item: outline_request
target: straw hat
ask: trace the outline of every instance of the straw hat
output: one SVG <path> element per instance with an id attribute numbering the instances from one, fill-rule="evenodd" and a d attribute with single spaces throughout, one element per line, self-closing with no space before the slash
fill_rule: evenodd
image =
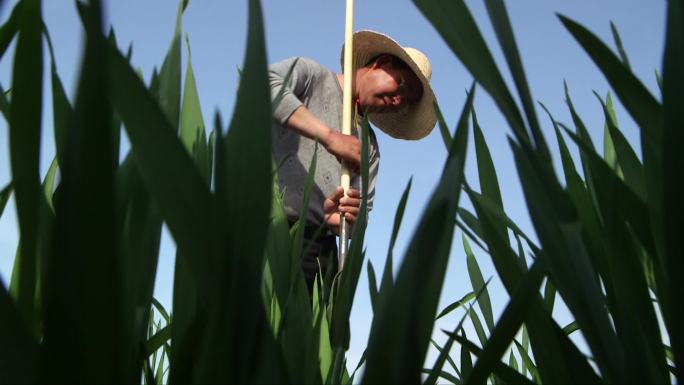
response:
<path id="1" fill-rule="evenodd" d="M 433 105 L 435 97 L 429 83 L 431 75 L 431 64 L 425 55 L 417 49 L 401 46 L 394 40 L 385 34 L 367 30 L 355 32 L 353 37 L 354 69 L 363 67 L 372 59 L 382 54 L 390 54 L 400 59 L 408 65 L 422 83 L 423 89 L 423 95 L 418 102 L 406 106 L 396 111 L 381 113 L 370 113 L 368 117 L 371 122 L 386 133 L 395 138 L 410 140 L 418 140 L 429 134 L 436 124 L 436 116 Z M 344 59 L 344 46 L 341 55 L 342 64 Z"/>

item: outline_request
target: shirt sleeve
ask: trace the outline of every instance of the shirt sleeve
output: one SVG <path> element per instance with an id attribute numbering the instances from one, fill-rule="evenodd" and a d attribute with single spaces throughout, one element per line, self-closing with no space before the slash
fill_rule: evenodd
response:
<path id="1" fill-rule="evenodd" d="M 367 208 L 368 212 L 372 211 L 376 185 L 380 159 L 380 154 L 377 139 L 373 130 L 371 128 L 369 137 L 370 141 L 369 160 L 369 178 L 368 185 Z M 356 174 L 352 176 L 351 185 L 360 190 L 362 187 L 360 175 Z M 360 137 L 359 140 L 363 140 Z"/>
<path id="2" fill-rule="evenodd" d="M 379 167 L 380 158 L 380 154 L 378 145 L 376 137 L 373 131 L 371 129 L 369 137 L 370 137 L 371 149 L 369 156 L 369 174 L 368 195 L 367 204 L 368 212 L 372 211 L 373 205 L 377 178 Z"/>
<path id="3" fill-rule="evenodd" d="M 274 103 L 273 119 L 283 126 L 295 110 L 303 104 L 301 98 L 310 85 L 315 74 L 309 59 L 294 57 L 270 65 L 268 71 L 272 102 Z M 289 72 L 290 78 L 286 79 Z"/>

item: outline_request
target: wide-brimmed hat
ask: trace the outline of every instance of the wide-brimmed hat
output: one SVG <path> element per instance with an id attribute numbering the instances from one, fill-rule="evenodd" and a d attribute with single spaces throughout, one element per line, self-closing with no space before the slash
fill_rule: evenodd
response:
<path id="1" fill-rule="evenodd" d="M 368 64 L 371 59 L 383 54 L 390 54 L 402 60 L 415 74 L 422 84 L 423 88 L 423 94 L 419 101 L 405 106 L 397 111 L 378 113 L 370 113 L 368 117 L 370 122 L 394 138 L 417 140 L 427 136 L 435 126 L 437 120 L 434 108 L 435 97 L 429 82 L 431 75 L 431 64 L 425 55 L 415 48 L 403 47 L 387 35 L 369 30 L 354 32 L 353 39 L 353 65 L 355 70 Z M 342 64 L 344 59 L 344 46 L 341 55 Z"/>

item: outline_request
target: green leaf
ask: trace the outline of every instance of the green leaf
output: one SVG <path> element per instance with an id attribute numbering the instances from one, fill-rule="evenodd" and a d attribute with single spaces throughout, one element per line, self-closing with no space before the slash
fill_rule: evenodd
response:
<path id="1" fill-rule="evenodd" d="M 440 34 L 449 47 L 461 61 L 475 79 L 492 97 L 514 132 L 517 139 L 522 143 L 530 143 L 522 116 L 496 65 L 492 55 L 469 10 L 464 1 L 456 1 L 444 0 L 440 1 L 414 0 L 414 3 Z"/>
<path id="2" fill-rule="evenodd" d="M 684 75 L 682 71 L 684 60 L 684 8 L 680 2 L 669 1 L 668 6 L 667 30 L 663 68 L 664 131 L 663 136 L 663 159 L 662 184 L 663 196 L 662 209 L 663 215 L 662 236 L 664 240 L 664 264 L 668 285 L 666 291 L 668 295 L 664 317 L 671 340 L 675 366 L 680 374 L 684 368 L 684 329 L 678 320 L 682 319 L 682 310 L 678 300 L 684 293 L 684 285 L 679 278 L 684 272 L 684 260 L 682 248 L 677 246 L 677 224 L 684 212 L 684 205 L 682 201 L 682 186 L 676 183 L 675 175 L 681 175 L 683 157 L 676 145 L 682 143 L 682 119 L 681 115 L 682 95 L 684 88 Z"/>
<path id="3" fill-rule="evenodd" d="M 189 155 L 182 145 L 161 109 L 124 57 L 113 47 L 109 47 L 110 82 L 112 103 L 121 116 L 130 140 L 136 166 L 144 183 L 162 214 L 179 249 L 185 253 L 189 267 L 197 279 L 197 285 L 207 293 L 205 278 L 209 273 L 203 265 L 201 260 L 206 259 L 210 242 L 208 223 L 209 203 L 209 191 L 200 174 Z"/>
<path id="4" fill-rule="evenodd" d="M 146 356 L 148 356 L 156 351 L 163 346 L 166 342 L 170 340 L 171 334 L 171 329 L 170 325 L 167 325 L 152 336 L 145 344 L 145 352 Z"/>
<path id="5" fill-rule="evenodd" d="M 550 280 L 547 280 L 545 284 L 543 298 L 546 309 L 549 314 L 553 314 L 554 305 L 557 291 Z"/>
<path id="6" fill-rule="evenodd" d="M 449 356 L 449 353 L 454 342 L 453 336 L 449 336 L 443 348 L 441 348 L 435 344 L 433 340 L 430 341 L 437 349 L 439 351 L 439 355 L 432 368 L 430 376 L 424 382 L 425 385 L 433 385 L 436 383 L 438 374 L 441 372 L 445 361 L 448 360 L 458 373 L 458 370 Z M 461 318 L 454 330 L 454 334 L 461 330 L 464 322 L 468 315 L 472 314 L 474 302 L 470 304 L 466 312 Z M 481 295 L 484 293 L 489 282 L 488 280 L 477 292 L 476 299 L 479 300 Z"/>
<path id="7" fill-rule="evenodd" d="M 21 266 L 18 278 L 17 304 L 24 319 L 31 325 L 34 321 L 34 305 L 36 281 L 36 251 L 39 210 L 38 206 L 40 190 L 39 161 L 39 152 L 41 135 L 43 59 L 41 35 L 41 2 L 37 0 L 23 2 L 21 11 L 17 11 L 16 18 L 18 36 L 14 58 L 12 81 L 12 105 L 9 122 L 9 150 L 19 232 L 22 241 L 20 243 Z"/>
<path id="8" fill-rule="evenodd" d="M 65 161 L 65 153 L 67 124 L 73 119 L 73 109 L 69 101 L 60 78 L 57 72 L 56 59 L 52 42 L 47 26 L 44 23 L 42 27 L 47 43 L 51 60 L 51 78 L 53 117 L 55 144 L 58 163 L 63 164 Z M 113 152 L 118 155 L 118 151 Z"/>
<path id="9" fill-rule="evenodd" d="M 209 184 L 210 179 L 208 163 L 209 163 L 204 122 L 191 60 L 190 45 L 187 41 L 188 55 L 185 82 L 183 89 L 182 107 L 180 118 L 180 139 L 187 151 L 194 156 L 195 161 L 205 181 Z"/>
<path id="10" fill-rule="evenodd" d="M 11 182 L 0 191 L 0 218 L 1 218 L 7 203 L 12 193 L 13 189 L 12 183 Z"/>
<path id="11" fill-rule="evenodd" d="M 593 34 L 581 25 L 562 15 L 557 15 L 564 25 L 592 59 L 602 72 L 627 110 L 649 140 L 649 145 L 659 143 L 662 136 L 660 125 L 662 113 L 662 107 L 643 85 L 617 57 Z"/>
<path id="12" fill-rule="evenodd" d="M 523 374 L 524 376 L 526 371 L 529 371 L 535 383 L 539 384 L 542 381 L 536 366 L 534 364 L 530 357 L 529 357 L 527 348 L 522 346 L 517 340 L 513 340 L 519 353 L 520 354 L 523 366 Z"/>
<path id="13" fill-rule="evenodd" d="M 608 121 L 605 122 L 604 129 L 604 158 L 609 165 L 622 177 L 623 177 L 622 171 L 619 166 L 617 162 L 617 157 L 615 151 L 614 144 L 610 132 Z M 616 126 L 617 125 L 616 120 L 612 106 L 612 100 L 610 92 L 606 96 L 607 105 L 610 105 L 610 110 L 612 113 L 610 116 Z"/>
<path id="14" fill-rule="evenodd" d="M 624 179 L 627 184 L 637 195 L 643 201 L 647 200 L 643 166 L 628 141 L 620 131 L 616 124 L 614 114 L 610 105 L 603 102 L 599 96 L 595 94 L 599 100 L 603 108 L 609 134 L 615 150 L 620 169 L 624 175 Z"/>
<path id="15" fill-rule="evenodd" d="M 300 57 L 296 57 L 293 61 L 288 70 L 285 77 L 283 79 L 283 87 L 281 87 L 278 93 L 274 99 L 273 97 L 271 108 L 274 113 L 281 102 L 287 88 L 290 87 L 291 81 L 291 77 L 293 73 L 295 67 Z M 241 72 L 240 75 L 241 77 Z"/>
<path id="16" fill-rule="evenodd" d="M 443 309 L 435 319 L 435 321 L 449 314 L 454 310 L 460 307 L 464 306 L 475 297 L 475 292 L 470 292 L 462 297 L 461 299 L 454 302 L 449 305 Z"/>
<path id="17" fill-rule="evenodd" d="M 552 382 L 567 381 L 567 378 L 574 377 L 588 379 L 592 378 L 592 370 L 584 360 L 581 353 L 563 334 L 561 338 L 555 330 L 555 324 L 543 307 L 541 296 L 537 295 L 529 299 L 534 302 L 525 321 L 529 326 L 531 342 L 540 366 L 542 377 Z M 478 214 L 484 235 L 489 247 L 489 251 L 500 278 L 509 293 L 513 292 L 522 276 L 524 271 L 518 257 L 500 237 L 499 233 L 492 227 L 491 223 L 494 219 L 490 211 L 484 209 L 481 202 L 482 198 L 466 189 Z"/>
<path id="18" fill-rule="evenodd" d="M 2 58 L 11 42 L 14 38 L 20 28 L 20 23 L 22 23 L 23 14 L 24 2 L 20 1 L 21 2 L 17 2 L 10 15 L 6 22 L 0 28 L 0 58 Z M 33 5 L 28 6 L 33 8 Z"/>
<path id="19" fill-rule="evenodd" d="M 525 384 L 533 384 L 530 380 L 508 366 L 498 361 L 493 364 L 493 370 L 494 374 L 503 380 L 508 383 Z M 483 351 L 470 341 L 464 336 L 460 336 L 443 330 L 448 335 L 453 335 L 456 340 L 462 345 L 462 350 L 468 350 L 478 357 L 482 355 Z M 466 375 L 464 370 L 464 376 Z"/>
<path id="20" fill-rule="evenodd" d="M 175 133 L 177 132 L 180 112 L 181 88 L 181 45 L 182 23 L 182 17 L 184 9 L 184 1 L 180 0 L 178 9 L 175 28 L 171 43 L 163 62 L 159 74 L 159 98 L 160 104 Z"/>
<path id="21" fill-rule="evenodd" d="M 569 335 L 574 332 L 578 330 L 579 330 L 579 326 L 575 320 L 564 327 L 563 328 L 563 332 Z"/>
<path id="22" fill-rule="evenodd" d="M 534 139 L 535 146 L 541 158 L 546 159 L 550 159 L 549 151 L 538 122 L 532 97 L 527 82 L 526 77 L 511 25 L 504 2 L 501 0 L 488 0 L 484 2 L 498 40 L 501 46 L 515 83 L 529 125 Z"/>
<path id="23" fill-rule="evenodd" d="M 272 200 L 271 117 L 271 103 L 261 6 L 259 0 L 250 0 L 249 5 L 248 36 L 242 76 L 240 80 L 234 112 L 227 135 L 217 135 L 215 179 L 215 192 L 212 203 L 212 251 L 211 266 L 222 273 L 210 275 L 207 282 L 211 290 L 207 309 L 207 329 L 200 353 L 196 356 L 198 382 L 282 382 L 284 373 L 277 345 L 267 319 L 260 291 Z M 316 363 L 304 375 L 320 373 L 316 354 L 311 356 Z M 305 341 L 313 349 L 318 347 L 318 341 Z M 310 311 L 310 304 L 301 307 Z M 283 313 L 283 323 L 287 316 Z"/>
<path id="24" fill-rule="evenodd" d="M 8 122 L 9 122 L 10 116 L 10 111 L 11 107 L 8 99 L 8 95 L 12 92 L 10 91 L 5 91 L 1 85 L 0 86 L 0 111 Z"/>
<path id="25" fill-rule="evenodd" d="M 393 277 L 393 251 L 403 218 L 408 198 L 412 184 L 412 176 L 408 182 L 403 192 L 396 210 L 390 242 L 388 247 L 388 251 L 379 292 L 381 296 L 383 296 L 388 293 L 393 285 L 394 278 Z"/>
<path id="26" fill-rule="evenodd" d="M 434 102 L 434 108 L 438 123 L 439 129 L 447 151 L 448 151 L 451 146 L 452 142 L 452 138 L 447 124 L 436 100 Z"/>
<path id="27" fill-rule="evenodd" d="M 39 375 L 40 352 L 39 347 L 26 323 L 6 289 L 4 282 L 0 279 L 0 325 L 0 368 L 3 383 L 36 383 Z"/>
<path id="28" fill-rule="evenodd" d="M 485 282 L 476 259 L 470 246 L 465 236 L 462 237 L 466 258 L 467 266 L 472 286 L 474 292 L 478 292 L 482 289 L 482 293 L 478 299 L 478 304 L 487 324 L 488 330 L 492 331 L 494 328 L 494 322 L 492 309 L 489 294 L 485 286 Z"/>
<path id="29" fill-rule="evenodd" d="M 467 383 L 484 383 L 489 375 L 493 373 L 495 364 L 498 363 L 518 331 L 521 326 L 530 306 L 532 306 L 532 301 L 528 301 L 538 290 L 544 275 L 544 271 L 539 262 L 535 262 L 528 272 L 525 275 L 517 287 L 497 324 L 478 359 L 475 366 L 472 371 L 466 379 Z"/>
<path id="30" fill-rule="evenodd" d="M 486 143 L 481 129 L 477 121 L 476 114 L 473 112 L 473 122 L 475 137 L 475 144 L 477 159 L 478 173 L 482 195 L 486 197 L 498 209 L 504 213 L 503 203 L 496 173 L 489 149 Z M 508 239 L 508 234 L 506 229 L 506 225 L 503 221 L 498 224 L 498 229 L 503 239 Z"/>
<path id="31" fill-rule="evenodd" d="M 478 315 L 475 311 L 469 313 L 472 323 L 477 335 L 480 342 L 481 346 L 485 345 L 487 341 L 487 334 Z"/>
<path id="32" fill-rule="evenodd" d="M 363 264 L 365 254 L 362 250 L 366 229 L 369 164 L 370 132 L 370 126 L 368 120 L 364 118 L 361 129 L 362 137 L 361 168 L 361 194 L 362 198 L 359 213 L 351 237 L 351 243 L 343 270 L 339 274 L 339 286 L 333 309 L 332 332 L 332 338 L 333 346 L 337 349 L 341 348 L 346 351 L 349 347 L 350 335 L 349 316 L 351 312 L 354 296 Z M 343 350 L 337 350 L 337 367 L 332 378 L 340 381 L 345 371 L 341 370 L 345 367 L 339 364 Z"/>
<path id="33" fill-rule="evenodd" d="M 377 282 L 375 273 L 374 269 L 370 260 L 368 260 L 367 264 L 368 282 L 370 294 L 371 304 L 374 312 L 377 307 L 377 299 L 378 293 Z"/>
<path id="34" fill-rule="evenodd" d="M 665 231 L 661 227 L 662 217 L 664 213 L 662 198 L 663 194 L 661 182 L 664 180 L 662 151 L 663 141 L 663 107 L 649 92 L 646 88 L 616 56 L 595 36 L 582 26 L 567 18 L 559 16 L 565 26 L 582 46 L 601 70 L 626 109 L 640 128 L 641 134 L 641 145 L 644 164 L 645 184 L 649 200 L 650 216 L 656 237 L 656 246 L 662 255 L 663 241 L 661 235 Z"/>
<path id="35" fill-rule="evenodd" d="M 435 378 L 440 377 L 447 380 L 454 384 L 459 384 L 463 383 L 459 380 L 459 378 L 445 371 L 436 371 L 432 369 L 429 369 L 425 368 L 423 369 L 422 369 L 421 373 L 426 374 L 428 374 L 428 376 L 434 376 Z"/>
<path id="36" fill-rule="evenodd" d="M 446 359 L 449 363 L 451 367 L 456 373 L 456 375 L 460 377 L 460 371 L 458 367 L 452 357 L 448 354 L 446 354 Z M 431 344 L 440 354 L 445 350 L 437 344 L 434 340 L 435 339 L 431 339 Z"/>
<path id="37" fill-rule="evenodd" d="M 127 342 L 119 335 L 126 335 L 128 326 L 119 323 L 122 313 L 118 304 L 123 303 L 123 294 L 119 289 L 119 270 L 115 224 L 114 154 L 112 150 L 111 119 L 112 113 L 108 95 L 106 51 L 108 45 L 102 37 L 102 16 L 100 3 L 94 0 L 88 6 L 78 3 L 78 10 L 86 32 L 85 47 L 75 105 L 66 136 L 64 151 L 65 161 L 60 164 L 62 180 L 54 203 L 56 215 L 51 252 L 47 261 L 44 293 L 45 325 L 44 348 L 45 376 L 59 382 L 123 382 L 126 374 L 116 366 L 127 354 L 123 348 Z M 64 371 L 63 367 L 72 367 L 71 371 Z"/>
<path id="38" fill-rule="evenodd" d="M 611 20 L 610 25 L 612 34 L 622 62 L 627 69 L 632 70 L 630 65 L 629 60 L 623 46 L 621 38 L 615 25 Z"/>
<path id="39" fill-rule="evenodd" d="M 470 91 L 457 126 L 455 137 L 441 179 L 424 212 L 405 256 L 393 289 L 388 295 L 374 318 L 369 338 L 367 367 L 362 383 L 419 382 L 422 365 L 430 340 L 430 336 L 443 282 L 455 225 L 456 210 L 463 180 L 463 170 L 467 146 L 468 128 L 468 120 L 474 95 L 474 85 Z M 430 259 L 424 259 L 424 255 L 431 255 Z"/>
<path id="40" fill-rule="evenodd" d="M 171 322 L 171 319 L 168 313 L 161 303 L 155 298 L 152 298 L 152 303 L 155 309 L 158 311 L 165 321 L 168 326 Z"/>
<path id="41" fill-rule="evenodd" d="M 461 347 L 460 354 L 461 370 L 462 374 L 461 378 L 467 378 L 470 374 L 472 370 L 473 366 L 470 350 L 466 346 L 462 345 Z M 467 339 L 466 333 L 464 329 L 461 330 L 463 339 Z"/>
<path id="42" fill-rule="evenodd" d="M 515 371 L 519 371 L 518 364 L 516 359 L 512 351 L 510 351 L 509 360 L 509 366 L 513 368 Z"/>
<path id="43" fill-rule="evenodd" d="M 543 166 L 535 155 L 511 143 L 514 153 L 530 214 L 544 251 L 550 278 L 584 331 L 584 335 L 596 358 L 598 366 L 606 378 L 621 378 L 625 372 L 624 361 L 613 352 L 619 350 L 619 344 L 604 308 L 600 286 L 581 237 L 581 227 L 573 204 L 550 172 Z M 590 374 L 577 372 L 572 374 Z M 542 378 L 546 377 L 542 371 Z"/>

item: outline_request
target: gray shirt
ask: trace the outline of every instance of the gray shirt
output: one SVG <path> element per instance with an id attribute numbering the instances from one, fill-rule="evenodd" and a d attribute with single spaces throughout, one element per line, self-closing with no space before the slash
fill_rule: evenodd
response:
<path id="1" fill-rule="evenodd" d="M 273 154 L 276 164 L 280 166 L 278 173 L 280 187 L 284 194 L 285 211 L 290 219 L 295 220 L 299 217 L 305 184 L 314 151 L 315 142 L 283 126 L 296 109 L 302 105 L 332 129 L 341 131 L 343 92 L 334 73 L 312 60 L 300 57 L 287 59 L 269 66 L 269 77 L 272 99 L 275 99 L 283 87 L 282 98 L 275 108 L 272 132 Z M 308 225 L 319 226 L 324 222 L 323 202 L 340 184 L 340 162 L 319 143 L 314 183 L 309 199 L 309 209 L 307 221 Z M 380 156 L 377 141 L 371 129 L 370 133 L 368 210 L 372 208 Z M 360 177 L 352 176 L 351 185 L 360 190 Z M 283 84 L 290 67 L 293 71 L 287 85 Z M 354 127 L 354 135 L 359 135 Z"/>

